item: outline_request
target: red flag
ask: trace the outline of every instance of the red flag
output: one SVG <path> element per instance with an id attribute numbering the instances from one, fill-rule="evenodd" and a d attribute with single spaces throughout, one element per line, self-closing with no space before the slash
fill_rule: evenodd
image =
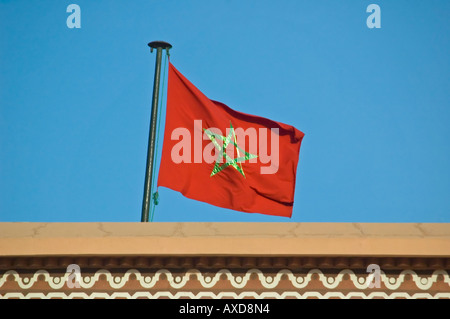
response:
<path id="1" fill-rule="evenodd" d="M 158 186 L 164 186 L 182 193 L 186 197 L 214 205 L 239 211 L 291 217 L 293 208 L 296 173 L 300 147 L 304 134 L 292 126 L 255 116 L 238 112 L 219 102 L 210 100 L 190 82 L 170 63 L 169 68 L 167 107 L 163 148 L 158 180 Z"/>

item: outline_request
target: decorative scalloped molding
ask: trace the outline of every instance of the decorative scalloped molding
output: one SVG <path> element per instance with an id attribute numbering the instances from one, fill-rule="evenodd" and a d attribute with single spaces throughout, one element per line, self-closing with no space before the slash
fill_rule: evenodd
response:
<path id="1" fill-rule="evenodd" d="M 293 286 L 298 289 L 302 289 L 306 288 L 311 280 L 313 275 L 317 274 L 321 283 L 328 289 L 336 289 L 343 280 L 344 275 L 348 275 L 354 286 L 359 290 L 364 290 L 369 289 L 366 283 L 367 275 L 362 275 L 358 276 L 350 269 L 345 269 L 334 275 L 326 275 L 319 269 L 313 269 L 304 275 L 294 275 L 289 269 L 283 269 L 279 271 L 274 275 L 267 275 L 262 271 L 258 269 L 250 269 L 243 275 L 236 275 L 231 271 L 227 269 L 222 269 L 218 271 L 212 276 L 202 274 L 202 272 L 196 269 L 191 269 L 187 271 L 182 275 L 173 275 L 171 271 L 166 269 L 161 269 L 150 275 L 142 275 L 137 269 L 130 269 L 120 276 L 114 275 L 109 271 L 105 269 L 100 269 L 92 275 L 82 276 L 80 283 L 81 288 L 86 289 L 91 289 L 99 280 L 101 275 L 104 275 L 111 288 L 116 289 L 122 289 L 129 280 L 130 275 L 135 275 L 137 280 L 143 289 L 149 289 L 154 287 L 162 275 L 166 276 L 171 288 L 178 289 L 183 288 L 190 279 L 194 275 L 204 288 L 211 289 L 216 285 L 222 275 L 225 275 L 228 280 L 234 288 L 239 289 L 245 288 L 252 274 L 256 274 L 262 286 L 267 289 L 273 289 L 277 287 L 283 275 L 285 275 Z M 439 274 L 443 276 L 443 280 L 450 288 L 450 277 L 446 270 L 435 270 L 430 276 L 421 276 L 412 270 L 403 270 L 400 274 L 393 276 L 387 276 L 382 270 L 380 278 L 388 290 L 397 290 L 404 281 L 406 275 L 410 275 L 417 288 L 423 291 L 430 289 L 433 283 L 437 282 Z M 44 280 L 48 283 L 51 288 L 56 290 L 63 289 L 69 275 L 68 273 L 61 276 L 57 276 L 51 275 L 47 270 L 39 270 L 34 273 L 32 277 L 23 277 L 17 272 L 13 270 L 9 270 L 0 277 L 0 289 L 11 275 L 21 289 L 30 289 L 38 280 L 38 276 L 44 276 Z"/>

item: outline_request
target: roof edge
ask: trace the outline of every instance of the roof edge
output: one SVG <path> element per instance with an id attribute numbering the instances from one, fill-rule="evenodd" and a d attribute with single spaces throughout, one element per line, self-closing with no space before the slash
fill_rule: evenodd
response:
<path id="1" fill-rule="evenodd" d="M 364 256 L 395 257 L 399 256 L 410 257 L 450 257 L 450 224 L 382 223 L 0 223 L 0 257 L 13 256 L 74 256 L 78 255 L 89 256 Z"/>

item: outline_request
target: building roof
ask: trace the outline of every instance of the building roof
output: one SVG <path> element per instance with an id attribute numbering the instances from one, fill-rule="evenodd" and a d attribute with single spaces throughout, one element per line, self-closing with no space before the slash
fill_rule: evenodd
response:
<path id="1" fill-rule="evenodd" d="M 55 256 L 248 256 L 311 256 L 354 257 L 363 256 L 386 257 L 450 257 L 450 224 L 446 223 L 269 223 L 101 223 L 37 223 L 17 222 L 15 223 L 0 223 L 0 257 Z"/>

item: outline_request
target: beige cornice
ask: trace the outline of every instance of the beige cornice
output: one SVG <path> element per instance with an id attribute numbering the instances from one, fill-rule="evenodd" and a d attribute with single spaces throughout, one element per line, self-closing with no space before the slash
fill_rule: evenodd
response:
<path id="1" fill-rule="evenodd" d="M 97 256 L 146 257 L 153 256 L 170 257 L 226 256 L 255 257 L 261 256 L 278 257 L 414 257 L 422 258 L 442 257 L 446 258 L 450 256 L 450 224 L 406 223 L 395 224 L 389 223 L 0 223 L 0 257 L 79 256 Z"/>

